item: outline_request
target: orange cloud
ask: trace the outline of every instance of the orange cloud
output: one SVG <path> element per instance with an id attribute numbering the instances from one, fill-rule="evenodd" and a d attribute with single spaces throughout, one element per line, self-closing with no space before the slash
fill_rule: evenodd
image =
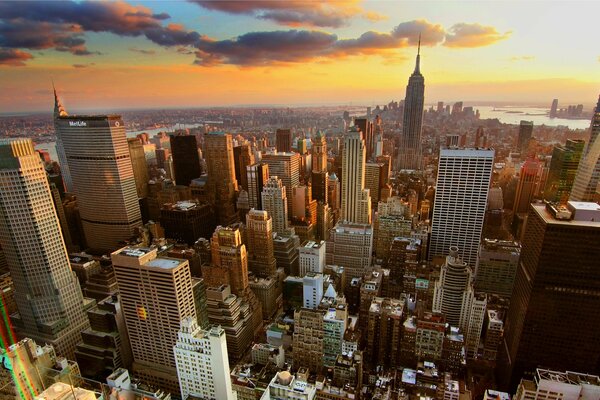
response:
<path id="1" fill-rule="evenodd" d="M 506 32 L 503 34 L 499 33 L 493 26 L 486 26 L 476 23 L 469 24 L 467 23 L 458 23 L 449 28 L 444 45 L 448 47 L 465 47 L 469 48 L 486 46 L 507 38 L 511 35 L 511 31 Z"/>

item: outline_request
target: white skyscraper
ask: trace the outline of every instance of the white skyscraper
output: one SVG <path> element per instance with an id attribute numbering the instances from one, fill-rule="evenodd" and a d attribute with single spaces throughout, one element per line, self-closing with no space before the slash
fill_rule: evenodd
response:
<path id="1" fill-rule="evenodd" d="M 445 256 L 451 246 L 457 246 L 461 252 L 460 256 L 469 265 L 474 266 L 476 263 L 487 203 L 494 160 L 494 150 L 464 149 L 441 149 L 439 158 L 438 173 L 433 212 L 431 237 L 429 247 L 429 261 L 438 256 Z"/>
<path id="2" fill-rule="evenodd" d="M 195 318 L 187 317 L 181 323 L 181 328 L 178 334 L 178 339 L 173 349 L 174 351 L 182 400 L 186 400 L 190 396 L 203 399 L 235 400 L 237 397 L 233 391 L 231 382 L 225 331 L 219 326 L 213 326 L 207 330 L 200 329 Z"/>
<path id="3" fill-rule="evenodd" d="M 39 343 L 51 343 L 59 355 L 74 359 L 74 349 L 81 340 L 81 332 L 90 326 L 84 311 L 84 301 L 78 281 L 69 264 L 69 259 L 54 206 L 45 170 L 39 157 L 29 139 L 0 140 L 0 246 L 4 253 L 15 287 L 14 296 L 18 311 L 11 319 L 20 337 L 29 337 Z"/>
<path id="4" fill-rule="evenodd" d="M 570 200 L 575 201 L 589 202 L 595 200 L 597 188 L 600 184 L 600 96 L 591 122 L 590 129 L 591 133 L 582 158 L 579 164 L 578 170 L 574 181 L 570 197 Z"/>
<path id="5" fill-rule="evenodd" d="M 119 243 L 132 237 L 138 227 L 142 225 L 142 221 L 132 163 L 125 131 L 125 125 L 120 115 L 68 115 L 55 99 L 55 127 L 57 139 L 57 152 L 61 162 L 61 166 L 67 173 L 66 186 L 77 195 L 77 202 L 85 237 L 89 247 L 102 250 L 114 250 L 119 247 Z"/>
<path id="6" fill-rule="evenodd" d="M 366 152 L 365 142 L 360 131 L 356 130 L 349 132 L 345 139 L 342 159 L 341 220 L 352 223 L 367 224 L 371 224 L 371 200 L 369 190 L 365 188 Z"/>
<path id="7" fill-rule="evenodd" d="M 303 278 L 303 308 L 315 309 L 318 307 L 323 297 L 323 282 L 324 278 L 322 273 L 308 272 Z"/>
<path id="8" fill-rule="evenodd" d="M 267 211 L 272 220 L 272 224 L 273 232 L 283 236 L 288 229 L 288 208 L 286 188 L 283 185 L 281 180 L 276 176 L 271 176 L 265 184 L 264 184 L 262 192 L 262 204 L 263 210 Z"/>
<path id="9" fill-rule="evenodd" d="M 303 276 L 309 272 L 322 273 L 325 267 L 326 249 L 326 245 L 325 241 L 316 242 L 314 241 L 307 241 L 298 248 L 299 252 L 299 276 Z"/>

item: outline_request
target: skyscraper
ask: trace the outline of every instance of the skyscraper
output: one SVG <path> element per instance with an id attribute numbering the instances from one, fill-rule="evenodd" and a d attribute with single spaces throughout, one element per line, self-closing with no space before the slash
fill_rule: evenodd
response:
<path id="1" fill-rule="evenodd" d="M 292 152 L 292 140 L 293 142 L 292 134 L 290 129 L 277 129 L 276 134 L 276 148 L 277 152 Z"/>
<path id="2" fill-rule="evenodd" d="M 502 379 L 512 392 L 524 373 L 533 373 L 539 365 L 558 371 L 567 370 L 598 374 L 600 370 L 600 343 L 598 336 L 600 321 L 597 314 L 600 307 L 600 269 L 597 264 L 600 257 L 600 206 L 594 203 L 569 202 L 565 211 L 548 204 L 532 204 L 529 212 L 515 284 L 506 320 L 499 372 L 504 373 Z"/>
<path id="3" fill-rule="evenodd" d="M 240 145 L 233 148 L 234 156 L 235 175 L 240 189 L 242 188 L 248 192 L 247 167 L 255 163 L 255 159 L 251 144 L 249 143 L 245 143 Z"/>
<path id="4" fill-rule="evenodd" d="M 590 130 L 590 138 L 587 144 L 574 181 L 571 194 L 570 199 L 576 201 L 594 201 L 597 188 L 600 182 L 600 95 L 598 101 L 591 123 Z"/>
<path id="5" fill-rule="evenodd" d="M 406 89 L 406 93 L 404 105 L 403 128 L 403 132 L 401 138 L 397 164 L 399 169 L 415 169 L 417 170 L 421 168 L 421 136 L 424 102 L 424 78 L 420 71 L 420 37 L 419 42 L 418 53 L 416 59 L 415 69 L 410 78 Z"/>
<path id="6" fill-rule="evenodd" d="M 354 118 L 354 125 L 362 134 L 364 142 L 365 140 L 366 152 L 366 160 L 370 161 L 373 156 L 375 144 L 374 130 L 374 126 L 372 122 L 366 118 Z"/>
<path id="7" fill-rule="evenodd" d="M 55 124 L 57 140 L 57 152 L 65 157 L 63 161 L 67 167 L 73 191 L 76 195 L 85 238 L 89 247 L 102 250 L 113 250 L 118 247 L 120 242 L 131 238 L 142 222 L 135 179 L 125 131 L 125 125 L 120 115 L 68 115 L 63 109 L 57 114 L 55 111 Z"/>
<path id="8" fill-rule="evenodd" d="M 235 206 L 235 199 L 238 188 L 238 183 L 235 176 L 235 168 L 233 148 L 233 143 L 231 135 L 223 132 L 212 132 L 205 134 L 204 151 L 206 155 L 208 174 L 208 187 L 209 197 L 214 204 L 217 211 L 218 220 L 221 225 L 227 226 L 237 221 L 238 217 Z"/>
<path id="9" fill-rule="evenodd" d="M 270 176 L 275 176 L 281 179 L 282 183 L 285 187 L 286 195 L 287 193 L 288 212 L 291 212 L 292 208 L 292 189 L 300 184 L 300 173 L 301 157 L 298 153 L 288 152 L 284 153 L 280 152 L 275 153 L 268 153 L 263 155 L 262 162 L 268 164 Z"/>
<path id="10" fill-rule="evenodd" d="M 554 118 L 557 116 L 558 104 L 558 99 L 553 99 L 549 115 L 550 118 Z"/>
<path id="11" fill-rule="evenodd" d="M 433 212 L 431 237 L 429 245 L 429 261 L 438 256 L 445 256 L 450 246 L 457 246 L 460 250 L 460 256 L 468 265 L 475 266 L 483 226 L 494 160 L 494 150 L 464 149 L 440 149 L 437 182 Z"/>
<path id="12" fill-rule="evenodd" d="M 265 163 L 257 163 L 246 167 L 248 191 L 249 208 L 262 209 L 262 191 L 264 186 L 269 178 L 269 166 Z"/>
<path id="13" fill-rule="evenodd" d="M 0 245 L 5 256 L 15 287 L 14 297 L 19 314 L 11 317 L 20 337 L 28 337 L 40 343 L 51 343 L 59 354 L 74 360 L 74 350 L 81 337 L 81 332 L 90 326 L 84 312 L 84 301 L 78 281 L 70 267 L 68 254 L 62 237 L 44 167 L 30 140 L 0 140 Z"/>
<path id="14" fill-rule="evenodd" d="M 175 135 L 170 135 L 170 146 L 173 159 L 173 165 L 175 173 L 175 181 L 177 185 L 189 186 L 192 180 L 200 177 L 201 173 L 200 161 L 196 136 L 192 135 L 177 134 Z"/>
<path id="15" fill-rule="evenodd" d="M 135 375 L 150 384 L 171 393 L 179 393 L 179 385 L 176 372 L 176 365 L 173 347 L 176 343 L 181 323 L 187 316 L 196 320 L 196 315 L 189 264 L 188 260 L 162 257 L 157 257 L 157 249 L 137 247 L 125 247 L 112 253 L 111 256 L 120 291 L 122 306 L 133 355 L 133 371 Z"/>
<path id="16" fill-rule="evenodd" d="M 142 143 L 136 138 L 129 138 L 128 141 L 129 150 L 138 196 L 141 199 L 148 197 L 148 185 L 149 177 L 147 164 Z"/>
<path id="17" fill-rule="evenodd" d="M 311 150 L 312 154 L 312 172 L 327 172 L 327 144 L 325 135 L 319 130 L 313 142 Z"/>
<path id="18" fill-rule="evenodd" d="M 193 318 L 187 317 L 181 323 L 181 328 L 178 334 L 178 339 L 174 347 L 175 358 L 182 400 L 187 400 L 190 396 L 197 398 L 232 400 L 237 398 L 233 392 L 230 373 L 225 331 L 219 326 L 213 326 L 206 330 L 202 329 Z"/>
<path id="19" fill-rule="evenodd" d="M 288 206 L 286 190 L 281 181 L 277 176 L 271 176 L 265 184 L 262 191 L 262 206 L 263 210 L 267 211 L 273 222 L 273 231 L 280 235 L 285 235 L 288 230 Z"/>
<path id="20" fill-rule="evenodd" d="M 276 270 L 276 260 L 274 254 L 273 233 L 272 218 L 267 211 L 251 209 L 246 216 L 246 232 L 248 247 L 248 259 L 249 269 L 255 274 L 261 277 L 268 277 L 274 274 Z"/>
<path id="21" fill-rule="evenodd" d="M 520 170 L 520 174 L 513 206 L 513 212 L 517 214 L 528 212 L 530 203 L 531 203 L 536 195 L 539 194 L 542 175 L 542 163 L 536 160 L 526 160 L 523 164 Z"/>
<path id="22" fill-rule="evenodd" d="M 533 122 L 529 121 L 521 120 L 520 122 L 519 129 L 517 145 L 517 149 L 521 154 L 521 158 L 525 158 L 526 154 L 530 139 L 531 139 L 533 130 Z"/>
<path id="23" fill-rule="evenodd" d="M 348 133 L 345 139 L 342 157 L 341 208 L 341 219 L 350 223 L 367 224 L 371 224 L 371 199 L 369 190 L 365 189 L 366 151 L 366 147 L 360 131 L 355 130 Z"/>
<path id="24" fill-rule="evenodd" d="M 544 199 L 554 202 L 565 203 L 568 201 L 582 155 L 585 144 L 584 140 L 572 140 L 568 139 L 565 146 L 555 146 L 553 151 L 544 191 Z"/>

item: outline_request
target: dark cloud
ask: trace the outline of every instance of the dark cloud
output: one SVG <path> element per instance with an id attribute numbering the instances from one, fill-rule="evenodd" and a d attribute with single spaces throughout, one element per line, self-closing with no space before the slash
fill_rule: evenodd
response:
<path id="1" fill-rule="evenodd" d="M 290 0 L 286 1 L 276 0 L 264 0 L 220 1 L 190 0 L 206 9 L 235 14 L 251 15 L 261 19 L 271 20 L 281 25 L 296 27 L 303 26 L 336 28 L 347 25 L 350 19 L 356 16 L 361 16 L 372 21 L 384 18 L 377 13 L 364 11 L 355 0 L 338 1 L 334 2 L 322 0 L 304 1 Z"/>
<path id="2" fill-rule="evenodd" d="M 133 47 L 130 47 L 129 49 L 130 51 L 135 52 L 146 55 L 152 55 L 156 54 L 156 52 L 155 50 L 151 50 L 141 49 Z"/>
<path id="3" fill-rule="evenodd" d="M 33 58 L 32 54 L 16 49 L 12 49 L 0 48 L 0 65 L 17 66 L 26 66 L 25 62 Z"/>
<path id="4" fill-rule="evenodd" d="M 416 46 L 420 35 L 421 39 L 421 44 L 425 46 L 433 46 L 439 44 L 444 41 L 445 35 L 446 33 L 444 29 L 441 25 L 431 23 L 425 20 L 414 20 L 401 23 L 392 30 L 391 35 L 398 39 L 404 40 L 406 44 Z"/>
<path id="5" fill-rule="evenodd" d="M 493 26 L 486 26 L 476 23 L 469 24 L 467 23 L 459 23 L 452 26 L 446 35 L 446 39 L 444 45 L 448 47 L 461 47 L 465 48 L 481 47 L 489 45 L 501 40 L 508 38 L 512 32 L 499 33 Z"/>
<path id="6" fill-rule="evenodd" d="M 83 31 L 77 26 L 62 23 L 36 22 L 19 18 L 11 21 L 0 21 L 0 46 L 11 48 L 41 49 L 54 48 L 60 51 L 67 51 L 74 54 L 78 53 L 82 54 L 87 51 L 83 37 Z"/>

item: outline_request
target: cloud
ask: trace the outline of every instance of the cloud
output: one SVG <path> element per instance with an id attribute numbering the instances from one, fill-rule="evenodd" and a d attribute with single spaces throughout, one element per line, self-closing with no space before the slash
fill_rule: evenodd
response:
<path id="1" fill-rule="evenodd" d="M 444 45 L 448 47 L 458 47 L 469 48 L 486 46 L 507 38 L 511 35 L 511 31 L 506 32 L 503 34 L 499 33 L 493 26 L 486 26 L 476 23 L 469 24 L 467 23 L 459 23 L 452 26 L 446 35 L 446 39 Z"/>
<path id="2" fill-rule="evenodd" d="M 190 0 L 206 9 L 240 15 L 249 15 L 261 19 L 270 20 L 281 25 L 293 27 L 300 27 L 300 26 L 337 28 L 348 25 L 350 19 L 357 16 L 373 21 L 384 19 L 385 17 L 374 12 L 365 11 L 358 5 L 358 1 L 342 1 L 332 2 L 324 0 L 305 1 L 291 0 L 284 1 L 278 0 L 246 0 L 236 1 Z"/>
<path id="3" fill-rule="evenodd" d="M 146 55 L 152 55 L 156 54 L 156 51 L 154 50 L 141 49 L 134 47 L 130 47 L 129 50 L 133 52 L 135 52 Z"/>
<path id="4" fill-rule="evenodd" d="M 32 54 L 16 49 L 12 49 L 0 48 L 0 65 L 17 66 L 26 66 L 25 62 L 33 58 Z"/>
<path id="5" fill-rule="evenodd" d="M 513 62 L 524 61 L 531 61 L 535 60 L 536 57 L 532 55 L 525 55 L 521 56 L 514 56 L 509 59 L 509 60 Z"/>

